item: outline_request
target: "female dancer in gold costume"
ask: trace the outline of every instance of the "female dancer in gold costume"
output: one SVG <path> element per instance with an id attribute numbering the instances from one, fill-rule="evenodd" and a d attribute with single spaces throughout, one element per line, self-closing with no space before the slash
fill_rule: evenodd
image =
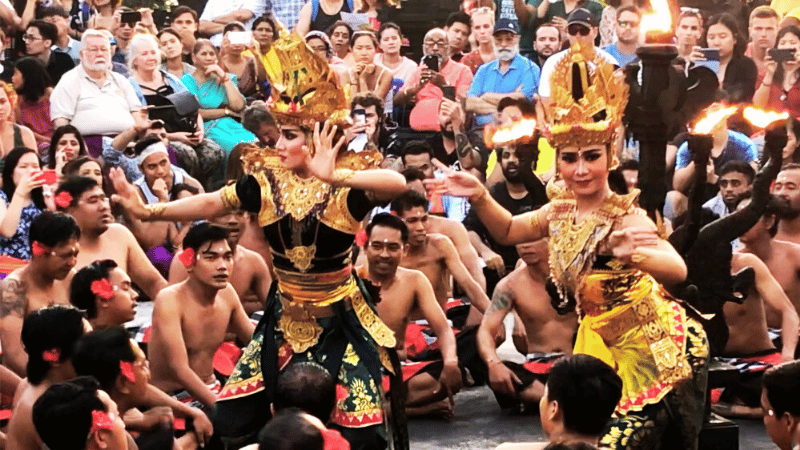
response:
<path id="1" fill-rule="evenodd" d="M 552 79 L 550 142 L 557 150 L 557 169 L 567 188 L 539 210 L 513 217 L 489 196 L 483 184 L 467 172 L 454 172 L 440 165 L 448 177 L 431 183 L 431 187 L 459 196 L 467 197 L 483 223 L 498 242 L 508 245 L 533 241 L 549 236 L 551 276 L 565 306 L 569 297 L 574 297 L 581 320 L 574 352 L 596 356 L 616 369 L 623 381 L 623 395 L 611 424 L 599 443 L 600 448 L 623 449 L 695 449 L 703 418 L 707 371 L 708 347 L 703 329 L 660 285 L 679 283 L 687 276 L 686 264 L 669 243 L 660 237 L 656 226 L 636 204 L 638 192 L 618 196 L 609 189 L 608 174 L 615 162 L 612 146 L 627 99 L 627 86 L 613 75 L 613 68 L 588 49 L 573 47 L 570 55 L 559 62 Z"/>
<path id="2" fill-rule="evenodd" d="M 273 112 L 279 124 L 281 135 L 275 150 L 250 147 L 241 152 L 246 175 L 221 190 L 177 201 L 145 206 L 119 169 L 111 173 L 118 195 L 113 199 L 143 220 L 187 221 L 222 215 L 240 209 L 256 214 L 271 249 L 277 282 L 273 285 L 263 318 L 216 402 L 214 422 L 215 432 L 239 444 L 251 442 L 267 419 L 278 373 L 291 362 L 308 361 L 323 365 L 337 381 L 337 401 L 332 420 L 355 449 L 381 449 L 387 447 L 381 369 L 393 370 L 386 351 L 395 347 L 394 335 L 376 315 L 367 290 L 352 271 L 351 247 L 362 220 L 374 206 L 387 202 L 406 187 L 404 177 L 395 171 L 379 169 L 380 154 L 368 151 L 356 154 L 342 150 L 341 130 L 350 112 L 343 92 L 336 86 L 326 62 L 315 56 L 302 39 L 292 34 L 276 41 L 272 47 L 280 63 L 268 72 L 273 90 Z"/>

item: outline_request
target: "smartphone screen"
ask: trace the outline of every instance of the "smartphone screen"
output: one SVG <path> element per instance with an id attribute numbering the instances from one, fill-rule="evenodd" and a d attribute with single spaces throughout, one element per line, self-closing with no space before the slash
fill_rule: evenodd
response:
<path id="1" fill-rule="evenodd" d="M 447 100 L 455 101 L 456 99 L 456 90 L 454 86 L 453 86 L 445 85 L 447 86 L 442 86 L 443 97 L 449 99 Z"/>
<path id="2" fill-rule="evenodd" d="M 366 114 L 364 109 L 360 108 L 353 110 L 354 122 L 357 125 L 364 125 L 366 122 Z"/>
<path id="3" fill-rule="evenodd" d="M 711 48 L 703 48 L 699 50 L 704 54 L 704 55 L 707 60 L 713 60 L 718 61 L 720 60 L 720 56 L 719 49 Z"/>
<path id="4" fill-rule="evenodd" d="M 53 184 L 57 183 L 58 179 L 57 175 L 55 171 L 56 170 L 49 169 L 42 171 L 42 172 L 39 177 L 40 178 L 44 180 L 45 184 Z"/>
<path id="5" fill-rule="evenodd" d="M 134 24 L 138 22 L 141 21 L 141 13 L 137 11 L 126 11 L 121 13 L 120 19 L 121 23 Z"/>
<path id="6" fill-rule="evenodd" d="M 233 45 L 248 45 L 251 41 L 250 32 L 244 31 L 230 31 L 227 35 L 229 42 Z"/>
<path id="7" fill-rule="evenodd" d="M 438 72 L 439 70 L 439 63 L 438 59 L 439 58 L 434 55 L 428 55 L 423 58 L 423 62 L 427 68 L 433 71 Z"/>

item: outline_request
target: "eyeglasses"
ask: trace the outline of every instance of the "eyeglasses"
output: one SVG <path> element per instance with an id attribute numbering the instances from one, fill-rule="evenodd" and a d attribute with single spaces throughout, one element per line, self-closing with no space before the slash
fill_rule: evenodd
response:
<path id="1" fill-rule="evenodd" d="M 574 36 L 579 34 L 583 36 L 587 36 L 589 35 L 591 30 L 588 28 L 582 25 L 577 24 L 573 24 L 568 26 L 568 34 Z"/>
<path id="2" fill-rule="evenodd" d="M 31 42 L 42 39 L 42 37 L 25 34 L 22 38 L 23 42 Z"/>
<path id="3" fill-rule="evenodd" d="M 618 22 L 619 26 L 623 28 L 635 28 L 639 26 L 639 22 L 633 21 L 627 21 L 621 20 L 619 21 Z"/>
<path id="4" fill-rule="evenodd" d="M 442 40 L 430 41 L 432 40 L 426 40 L 423 42 L 424 46 L 433 48 L 434 47 L 444 47 L 447 45 L 446 41 Z"/>

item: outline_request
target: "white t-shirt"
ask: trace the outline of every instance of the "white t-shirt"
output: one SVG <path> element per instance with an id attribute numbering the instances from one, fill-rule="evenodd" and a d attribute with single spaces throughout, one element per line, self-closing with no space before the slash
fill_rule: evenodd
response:
<path id="1" fill-rule="evenodd" d="M 253 15 L 245 24 L 245 29 L 250 30 L 255 19 L 263 15 L 266 11 L 266 0 L 209 0 L 205 6 L 199 20 L 212 21 L 216 18 L 226 15 L 238 10 L 243 9 L 251 11 Z M 214 46 L 220 47 L 222 42 L 222 33 L 218 33 L 209 38 Z"/>
<path id="2" fill-rule="evenodd" d="M 102 87 L 97 85 L 84 70 L 82 64 L 78 66 L 64 74 L 50 96 L 50 112 L 51 120 L 62 118 L 66 119 L 84 135 L 116 135 L 134 125 L 134 119 L 131 113 L 143 108 L 128 80 L 121 75 L 109 70 Z"/>

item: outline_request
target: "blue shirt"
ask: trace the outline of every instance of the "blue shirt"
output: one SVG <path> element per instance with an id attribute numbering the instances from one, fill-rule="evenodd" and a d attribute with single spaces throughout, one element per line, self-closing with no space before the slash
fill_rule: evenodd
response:
<path id="1" fill-rule="evenodd" d="M 635 61 L 639 59 L 635 52 L 631 54 L 622 53 L 619 49 L 616 42 L 601 48 L 604 50 L 618 61 L 620 67 L 624 67 Z"/>
<path id="2" fill-rule="evenodd" d="M 728 133 L 728 142 L 719 157 L 713 158 L 715 171 L 718 175 L 720 170 L 727 162 L 734 160 L 743 161 L 749 163 L 754 161 L 758 161 L 758 152 L 754 143 L 745 135 L 741 133 L 729 130 Z M 691 161 L 691 154 L 688 149 L 688 141 L 681 144 L 677 152 L 675 169 L 680 169 L 686 167 Z"/>
<path id="3" fill-rule="evenodd" d="M 499 69 L 499 60 L 496 59 L 480 66 L 474 76 L 467 94 L 468 97 L 478 97 L 486 93 L 513 93 L 521 86 L 521 91 L 528 100 L 533 100 L 533 95 L 538 89 L 540 74 L 539 67 L 527 58 L 517 54 L 506 69 L 505 73 L 501 73 Z M 492 114 L 476 115 L 474 119 L 476 126 L 483 126 L 492 121 Z"/>

